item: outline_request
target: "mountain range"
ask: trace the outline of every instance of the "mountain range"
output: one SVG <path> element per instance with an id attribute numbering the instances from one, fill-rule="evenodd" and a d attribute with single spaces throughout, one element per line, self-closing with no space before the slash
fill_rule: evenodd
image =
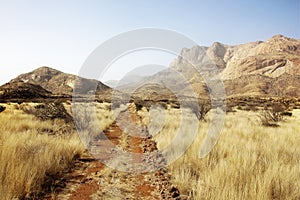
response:
<path id="1" fill-rule="evenodd" d="M 213 43 L 210 47 L 196 46 L 189 48 L 183 48 L 178 58 L 173 61 L 168 68 L 147 77 L 132 79 L 129 81 L 124 81 L 115 89 L 124 93 L 130 93 L 135 97 L 144 100 L 153 100 L 157 101 L 162 100 L 176 99 L 176 93 L 185 96 L 191 95 L 186 88 L 191 88 L 193 92 L 198 98 L 207 97 L 209 91 L 203 77 L 203 74 L 199 73 L 199 69 L 206 72 L 211 75 L 210 67 L 203 62 L 203 53 L 214 64 L 219 73 L 225 87 L 227 97 L 250 96 L 281 96 L 300 97 L 300 40 L 286 37 L 282 35 L 276 35 L 265 41 L 259 41 L 238 45 L 227 45 L 217 42 Z M 47 67 L 41 67 L 31 72 L 22 74 L 0 87 L 0 99 L 26 98 L 71 97 L 73 93 L 75 86 L 78 94 L 95 93 L 97 97 L 108 100 L 114 90 L 99 81 L 84 78 L 69 74 Z"/>
<path id="2" fill-rule="evenodd" d="M 227 97 L 246 96 L 283 96 L 300 97 L 300 40 L 296 39 L 288 38 L 282 35 L 276 35 L 265 41 L 259 41 L 233 46 L 222 44 L 218 42 L 213 43 L 211 47 L 199 46 L 195 46 L 189 49 L 184 47 L 179 56 L 171 63 L 169 68 L 153 75 L 138 82 L 133 82 L 119 87 L 117 89 L 125 92 L 131 91 L 138 85 L 143 85 L 135 93 L 142 98 L 147 91 L 147 85 L 151 85 L 152 89 L 154 83 L 158 85 L 163 84 L 171 87 L 180 94 L 187 95 L 185 86 L 191 87 L 196 95 L 200 97 L 208 95 L 207 86 L 200 71 L 206 71 L 210 77 L 210 68 L 205 65 L 204 57 L 209 59 L 211 64 L 213 64 L 218 71 L 225 87 Z M 156 93 L 159 96 L 164 94 L 167 90 L 162 90 L 160 86 Z M 178 73 L 185 78 L 179 78 Z"/>

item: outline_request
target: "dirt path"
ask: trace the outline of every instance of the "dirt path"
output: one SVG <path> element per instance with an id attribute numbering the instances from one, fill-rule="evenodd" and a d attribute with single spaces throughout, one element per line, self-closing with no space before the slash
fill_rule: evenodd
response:
<path id="1" fill-rule="evenodd" d="M 55 194 L 48 195 L 45 199 L 50 200 L 58 199 L 79 200 L 112 199 L 181 199 L 179 192 L 170 182 L 171 177 L 166 168 L 162 167 L 154 172 L 143 172 L 145 173 L 134 172 L 134 169 L 130 170 L 132 172 L 123 172 L 110 168 L 98 161 L 104 160 L 114 162 L 114 149 L 116 146 L 126 152 L 137 153 L 130 158 L 130 163 L 126 158 L 122 163 L 122 159 L 118 159 L 116 165 L 124 165 L 124 169 L 130 169 L 136 163 L 141 163 L 142 159 L 141 154 L 149 154 L 154 151 L 158 152 L 156 144 L 151 138 L 145 130 L 141 133 L 136 130 L 129 128 L 135 135 L 141 134 L 147 137 L 134 137 L 123 132 L 115 121 L 104 133 L 108 139 L 100 139 L 92 144 L 92 150 L 94 157 L 87 155 L 81 157 L 75 164 L 75 168 L 68 172 L 64 180 L 64 187 L 57 189 Z M 121 122 L 128 122 L 128 115 L 121 113 L 119 117 Z M 135 112 L 131 112 L 131 118 L 135 123 L 140 120 Z M 146 160 L 147 166 L 143 167 L 150 167 L 158 163 L 150 160 Z M 161 154 L 157 154 L 156 160 L 160 162 L 166 162 Z M 110 145 L 110 142 L 115 146 Z"/>

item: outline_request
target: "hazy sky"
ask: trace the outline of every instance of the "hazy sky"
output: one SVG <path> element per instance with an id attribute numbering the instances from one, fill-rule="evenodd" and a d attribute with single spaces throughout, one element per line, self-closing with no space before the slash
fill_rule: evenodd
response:
<path id="1" fill-rule="evenodd" d="M 145 0 L 127 0 L 119 1 L 109 0 L 105 1 L 95 0 L 78 1 L 74 0 L 0 0 L 0 64 L 1 68 L 0 79 L 0 84 L 7 82 L 19 74 L 30 71 L 41 66 L 49 66 L 70 73 L 77 74 L 81 66 L 90 53 L 100 44 L 110 38 L 125 31 L 139 28 L 150 27 L 170 29 L 186 35 L 201 45 L 209 46 L 215 41 L 227 44 L 237 44 L 260 40 L 265 40 L 276 34 L 282 34 L 289 37 L 300 38 L 300 0 L 265 0 L 207 1 Z M 147 60 L 147 55 L 141 56 L 136 54 L 133 65 L 139 65 L 148 62 L 157 62 L 167 65 L 173 56 L 158 57 L 154 59 L 152 54 Z M 119 65 L 106 76 L 105 80 L 120 78 L 130 64 L 129 62 Z"/>

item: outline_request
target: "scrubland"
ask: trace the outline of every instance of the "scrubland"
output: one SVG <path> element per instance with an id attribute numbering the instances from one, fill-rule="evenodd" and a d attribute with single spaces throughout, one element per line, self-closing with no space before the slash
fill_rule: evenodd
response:
<path id="1" fill-rule="evenodd" d="M 168 166 L 173 182 L 183 195 L 186 195 L 194 199 L 300 199 L 300 116 L 300 109 L 294 109 L 291 116 L 286 118 L 275 127 L 262 127 L 258 112 L 241 110 L 234 108 L 234 112 L 227 113 L 224 126 L 217 143 L 209 155 L 203 158 L 199 158 L 199 153 L 206 133 L 210 124 L 210 112 L 203 121 L 198 121 L 195 115 L 188 109 L 181 109 L 154 107 L 148 112 L 144 107 L 137 112 L 142 118 L 142 123 L 147 126 L 157 144 L 158 148 L 163 151 L 169 149 L 165 154 L 168 161 L 172 161 Z M 86 140 L 83 135 L 79 138 L 75 130 L 70 129 L 69 134 L 61 133 L 65 126 L 64 120 L 46 120 L 42 121 L 31 115 L 24 113 L 17 104 L 5 104 L 6 110 L 0 114 L 0 189 L 1 199 L 19 199 L 33 197 L 37 199 L 44 192 L 51 192 L 53 186 L 65 170 L 71 167 L 75 157 L 81 155 L 85 150 L 84 143 L 88 142 L 91 138 L 97 136 L 98 129 L 103 130 L 109 127 L 116 117 L 125 107 L 120 107 L 114 114 L 110 110 L 110 104 L 94 104 L 96 111 L 96 116 L 100 123 L 91 121 L 89 131 L 94 134 L 87 133 Z M 86 121 L 91 112 L 83 108 L 78 112 Z M 66 109 L 71 113 L 71 104 L 65 104 Z M 26 106 L 35 106 L 35 104 L 29 104 Z M 184 154 L 176 159 L 180 153 Z M 192 136 L 195 130 L 195 138 Z"/>
<path id="2" fill-rule="evenodd" d="M 32 197 L 38 198 L 38 196 L 42 190 L 50 189 L 53 180 L 61 175 L 64 169 L 69 168 L 75 156 L 81 154 L 84 150 L 82 145 L 76 134 L 72 133 L 64 136 L 59 134 L 59 136 L 50 135 L 49 133 L 59 133 L 64 124 L 61 120 L 48 121 L 40 121 L 33 116 L 29 115 L 18 109 L 19 105 L 15 104 L 6 105 L 6 110 L 0 114 L 0 182 L 0 189 L 1 199 L 18 199 Z"/>
<path id="3" fill-rule="evenodd" d="M 45 192 L 52 192 L 53 186 L 63 175 L 64 171 L 72 166 L 74 159 L 82 154 L 85 150 L 83 143 L 80 139 L 75 129 L 69 128 L 67 124 L 61 119 L 47 120 L 38 120 L 35 116 L 24 113 L 21 109 L 28 108 L 33 108 L 38 104 L 32 103 L 24 103 L 20 105 L 11 103 L 12 104 L 1 104 L 7 108 L 4 112 L 0 113 L 0 199 L 6 200 L 28 198 L 32 198 L 39 199 L 39 196 Z M 108 127 L 114 120 L 113 115 L 107 108 L 107 104 L 96 104 L 96 115 L 100 123 L 97 123 L 102 130 Z M 70 104 L 64 106 L 71 112 Z M 92 137 L 91 133 L 88 137 Z M 91 113 L 84 113 L 87 115 Z"/>
<path id="4" fill-rule="evenodd" d="M 192 144 L 179 159 L 169 165 L 169 169 L 173 177 L 173 181 L 182 193 L 189 196 L 193 199 L 285 199 L 300 199 L 300 125 L 300 110 L 293 110 L 293 116 L 284 118 L 278 127 L 264 127 L 262 126 L 257 112 L 236 110 L 236 112 L 227 113 L 225 123 L 218 141 L 216 145 L 207 157 L 199 159 L 199 153 L 202 143 L 210 122 L 210 115 L 207 116 L 205 121 L 200 121 L 196 136 Z M 146 118 L 145 122 L 148 126 L 150 131 L 154 136 L 160 150 L 164 150 L 174 138 L 175 134 L 182 134 L 182 143 L 185 143 L 184 137 L 189 137 L 189 133 L 194 131 L 189 123 L 194 116 L 193 114 L 187 115 L 181 120 L 181 111 L 177 109 L 169 109 L 165 112 L 157 111 L 153 110 L 155 118 L 147 116 L 146 112 L 139 111 Z M 178 127 L 184 127 L 185 131 L 180 132 Z M 181 147 L 177 145 L 173 150 L 178 151 Z"/>

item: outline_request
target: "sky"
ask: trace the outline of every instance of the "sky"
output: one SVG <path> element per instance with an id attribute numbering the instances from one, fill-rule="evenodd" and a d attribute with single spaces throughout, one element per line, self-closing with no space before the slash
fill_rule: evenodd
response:
<path id="1" fill-rule="evenodd" d="M 200 45 L 209 46 L 216 41 L 226 44 L 240 44 L 260 40 L 265 40 L 277 34 L 282 34 L 288 37 L 300 39 L 300 0 L 251 0 L 247 1 L 237 0 L 216 1 L 162 0 L 102 0 L 42 0 L 0 0 L 0 84 L 4 84 L 19 74 L 31 71 L 41 66 L 48 66 L 68 73 L 77 74 L 90 53 L 101 44 L 116 35 L 136 29 L 151 27 L 172 30 L 188 36 Z M 102 80 L 119 79 L 134 67 L 147 64 L 158 64 L 167 66 L 175 56 L 147 51 L 143 53 L 134 53 L 115 62 L 103 77 L 98 77 Z"/>

